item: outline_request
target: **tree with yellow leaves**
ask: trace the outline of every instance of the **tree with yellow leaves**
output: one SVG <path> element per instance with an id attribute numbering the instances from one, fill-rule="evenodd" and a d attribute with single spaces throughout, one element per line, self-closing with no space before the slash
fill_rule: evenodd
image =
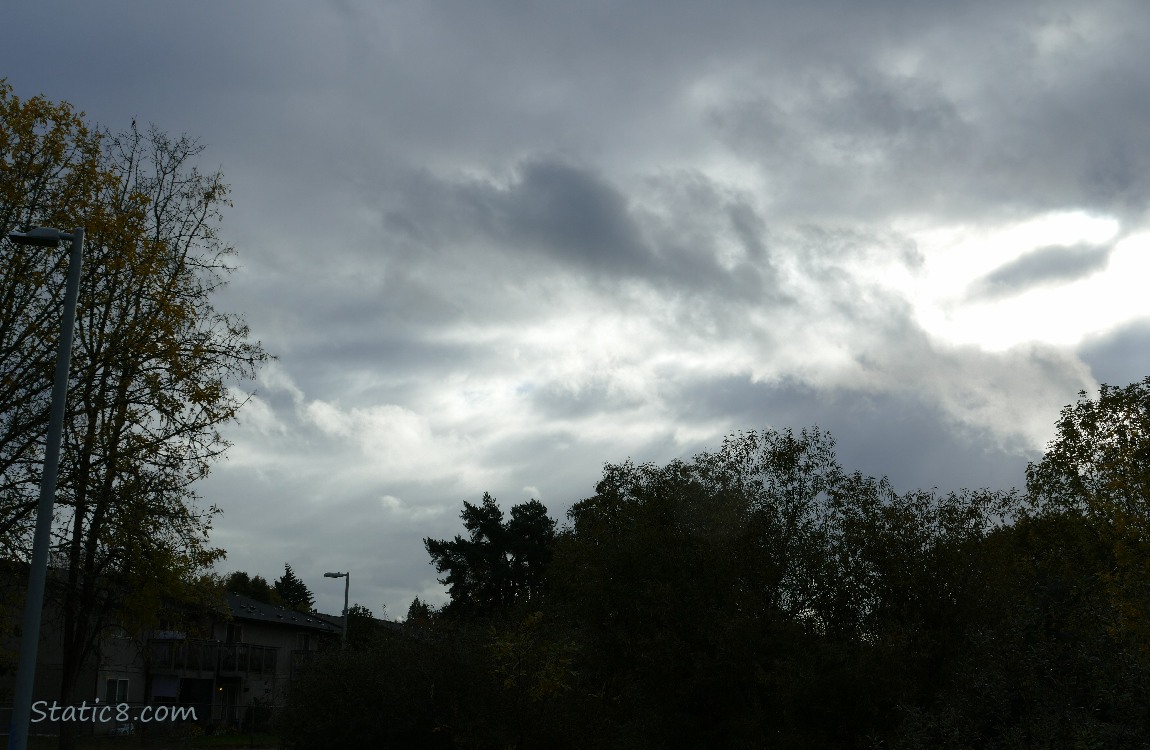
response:
<path id="1" fill-rule="evenodd" d="M 252 377 L 267 355 L 240 318 L 215 310 L 211 295 L 227 278 L 230 249 L 216 230 L 229 191 L 220 173 L 201 174 L 194 163 L 203 148 L 186 136 L 175 140 L 154 128 L 144 134 L 134 125 L 120 136 L 92 130 L 68 104 L 54 104 L 39 96 L 22 101 L 0 80 L 0 229 L 4 234 L 32 225 L 86 228 L 85 254 L 56 505 L 50 597 L 58 603 L 65 640 L 61 701 L 70 702 L 76 680 L 111 616 L 147 622 L 162 601 L 194 596 L 194 583 L 224 552 L 209 545 L 208 533 L 218 509 L 201 505 L 193 487 L 228 446 L 218 429 L 234 418 L 247 397 L 232 384 Z M 16 560 L 28 559 L 44 443 L 66 256 L 0 240 L 0 539 L 0 556 Z"/>
<path id="2" fill-rule="evenodd" d="M 1058 432 L 1041 461 L 1027 466 L 1027 487 L 1033 503 L 1043 512 L 1085 517 L 1108 553 L 1108 559 L 1101 561 L 1098 576 L 1109 592 L 1114 609 L 1115 634 L 1134 638 L 1141 651 L 1150 656 L 1150 377 L 1124 387 L 1102 385 L 1096 401 L 1081 391 L 1077 403 L 1064 407 L 1057 423 Z"/>

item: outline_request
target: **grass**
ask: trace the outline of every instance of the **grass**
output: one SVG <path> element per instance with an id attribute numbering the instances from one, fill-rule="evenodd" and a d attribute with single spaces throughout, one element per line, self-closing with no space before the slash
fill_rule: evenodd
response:
<path id="1" fill-rule="evenodd" d="M 279 748 L 279 740 L 276 735 L 264 733 L 255 733 L 253 734 L 240 734 L 217 736 L 203 736 L 195 738 L 191 741 L 190 747 L 233 748 Z"/>
<path id="2" fill-rule="evenodd" d="M 147 748 L 151 750 L 187 750 L 191 748 L 279 748 L 279 740 L 276 735 L 265 733 L 245 734 L 207 735 L 196 737 L 172 737 L 132 735 L 119 737 L 100 736 L 78 737 L 76 744 L 77 750 L 131 750 L 135 748 Z M 53 736 L 33 736 L 29 738 L 28 750 L 55 750 L 59 740 Z M 0 735 L 6 748 L 7 744 L 7 735 Z"/>

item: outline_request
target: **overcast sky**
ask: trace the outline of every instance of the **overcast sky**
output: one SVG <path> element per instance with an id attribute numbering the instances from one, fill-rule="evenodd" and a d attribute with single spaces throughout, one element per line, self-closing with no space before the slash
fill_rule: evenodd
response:
<path id="1" fill-rule="evenodd" d="M 421 541 L 459 534 L 461 505 L 491 491 L 505 508 L 535 497 L 561 522 L 570 504 L 592 494 L 604 462 L 669 460 L 719 446 L 724 435 L 746 429 L 818 426 L 833 433 L 845 468 L 889 477 L 897 489 L 1022 486 L 1026 461 L 1040 456 L 1061 407 L 1103 382 L 1122 386 L 1150 374 L 1150 64 L 1150 7 L 1140 0 L 690 2 L 334 1 L 49 3 L 6 3 L 0 69 L 18 96 L 66 100 L 115 131 L 136 120 L 200 139 L 204 169 L 222 168 L 234 191 L 221 234 L 238 249 L 239 268 L 216 306 L 242 315 L 277 361 L 246 387 L 258 395 L 226 435 L 235 445 L 199 491 L 224 509 L 212 539 L 229 552 L 221 571 L 241 569 L 275 579 L 289 561 L 328 613 L 342 608 L 342 585 L 322 572 L 351 569 L 353 601 L 400 618 L 415 595 L 437 604 L 447 600 Z"/>

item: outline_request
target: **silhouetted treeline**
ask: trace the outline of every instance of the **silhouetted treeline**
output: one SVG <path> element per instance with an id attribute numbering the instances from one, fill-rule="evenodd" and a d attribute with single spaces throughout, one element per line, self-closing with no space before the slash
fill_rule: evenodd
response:
<path id="1" fill-rule="evenodd" d="M 224 590 L 247 596 L 262 603 L 285 607 L 305 612 L 313 611 L 314 597 L 303 581 L 298 578 L 290 564 L 285 563 L 283 576 L 270 583 L 260 575 L 252 575 L 244 571 L 235 571 L 220 579 L 220 584 Z"/>
<path id="2" fill-rule="evenodd" d="M 1150 378 L 1125 388 L 1104 387 L 1097 401 L 1085 397 L 1062 411 L 1056 438 L 1041 461 L 1028 466 L 1026 491 L 894 492 L 887 481 L 843 471 L 829 435 L 818 430 L 741 432 L 716 451 L 666 465 L 608 464 L 593 496 L 575 504 L 558 534 L 535 502 L 513 508 L 507 522 L 492 501 L 464 507 L 465 537 L 425 543 L 454 600 L 438 613 L 415 601 L 408 626 L 323 662 L 296 683 L 284 735 L 298 747 L 495 748 L 1011 748 L 1146 747 L 1150 732 Z"/>

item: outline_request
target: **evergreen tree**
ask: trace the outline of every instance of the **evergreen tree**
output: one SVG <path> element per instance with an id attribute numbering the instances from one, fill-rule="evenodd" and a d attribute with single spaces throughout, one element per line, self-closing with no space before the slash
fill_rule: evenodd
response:
<path id="1" fill-rule="evenodd" d="M 547 516 L 546 508 L 535 500 L 512 507 L 510 520 L 506 521 L 494 498 L 485 493 L 480 507 L 465 502 L 461 516 L 469 533 L 468 540 L 459 535 L 452 540 L 424 539 L 425 546 L 438 572 L 448 574 L 440 581 L 449 586 L 452 600 L 445 609 L 449 612 L 489 612 L 533 599 L 541 593 L 544 583 L 544 572 L 552 556 L 555 537 L 555 521 Z"/>
<path id="2" fill-rule="evenodd" d="M 282 577 L 277 580 L 274 585 L 274 590 L 283 602 L 283 606 L 303 612 L 312 612 L 314 605 L 314 597 L 307 587 L 295 574 L 290 564 L 285 563 L 285 571 Z"/>
<path id="3" fill-rule="evenodd" d="M 409 625 L 426 625 L 431 622 L 433 614 L 431 607 L 426 603 L 415 597 L 410 605 L 404 622 Z"/>

